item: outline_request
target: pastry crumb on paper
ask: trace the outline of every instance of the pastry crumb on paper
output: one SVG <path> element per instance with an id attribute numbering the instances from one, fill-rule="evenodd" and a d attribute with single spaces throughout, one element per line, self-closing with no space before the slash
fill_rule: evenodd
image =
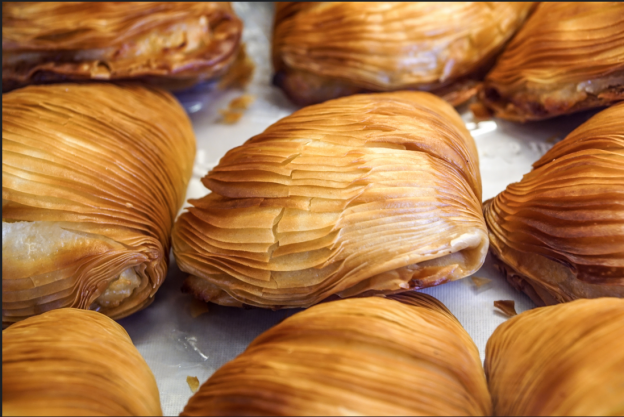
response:
<path id="1" fill-rule="evenodd" d="M 513 317 L 513 316 L 517 315 L 517 313 L 515 309 L 515 301 L 513 300 L 496 300 L 498 301 L 494 301 L 494 306 L 504 313 L 506 315 L 509 317 Z"/>
<path id="2" fill-rule="evenodd" d="M 209 309 L 207 303 L 203 301 L 195 299 L 193 299 L 190 303 L 190 313 L 193 318 L 196 318 L 205 313 L 209 312 Z"/>
<path id="3" fill-rule="evenodd" d="M 491 281 L 491 279 L 474 276 L 472 276 L 471 279 L 473 283 L 476 287 L 478 289 L 490 283 Z"/>
<path id="4" fill-rule="evenodd" d="M 222 122 L 228 124 L 232 124 L 238 122 L 244 113 L 244 112 L 255 100 L 255 96 L 249 94 L 245 94 L 236 98 L 231 101 L 226 109 L 220 109 L 219 111 L 222 117 Z"/>
<path id="5" fill-rule="evenodd" d="M 196 393 L 198 390 L 200 385 L 199 382 L 198 378 L 193 376 L 187 376 L 186 380 L 188 385 L 192 392 L 192 393 Z"/>

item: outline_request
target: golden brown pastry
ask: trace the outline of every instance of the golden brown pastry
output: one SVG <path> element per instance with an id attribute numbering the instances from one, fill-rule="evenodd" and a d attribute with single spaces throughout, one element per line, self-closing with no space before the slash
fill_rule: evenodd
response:
<path id="1" fill-rule="evenodd" d="M 13 325 L 2 333 L 2 415 L 33 416 L 37 415 L 56 416 L 100 415 L 105 416 L 162 416 L 157 384 L 150 369 L 124 329 L 111 319 L 97 312 L 65 308 L 44 313 Z"/>
<path id="2" fill-rule="evenodd" d="M 538 120 L 611 104 L 624 99 L 624 2 L 603 3 L 595 2 L 542 2 L 522 28 L 505 49 L 492 70 L 487 76 L 480 94 L 481 99 L 498 117 L 518 121 Z"/>
<path id="3" fill-rule="evenodd" d="M 624 316 L 624 300 L 608 298 L 589 300 L 578 300 L 565 304 L 534 309 L 510 319 L 498 327 L 487 342 L 485 367 L 494 408 L 494 416 L 624 416 Z"/>
<path id="4" fill-rule="evenodd" d="M 69 307 L 96 309 L 113 318 L 121 318 L 147 306 L 166 276 L 173 221 L 183 203 L 194 160 L 195 142 L 193 131 L 186 113 L 171 95 L 161 91 L 133 86 L 60 84 L 47 86 L 31 86 L 2 95 L 2 319 L 4 325 L 56 308 Z"/>
<path id="5" fill-rule="evenodd" d="M 538 306 L 570 301 L 577 298 L 624 297 L 624 102 L 599 113 L 578 128 L 556 145 L 533 165 L 533 171 L 523 177 L 521 182 L 509 185 L 505 191 L 484 204 L 484 211 L 490 234 L 490 247 L 511 284 L 519 290 L 526 292 Z"/>
<path id="6" fill-rule="evenodd" d="M 26 85 L 64 81 L 133 79 L 178 89 L 222 75 L 235 60 L 240 44 L 242 24 L 227 2 L 41 2 L 2 2 L 2 87 L 4 92 Z"/>
<path id="7" fill-rule="evenodd" d="M 374 297 L 337 301 L 321 304 L 296 314 L 256 338 L 242 354 L 218 370 L 189 401 L 181 416 L 204 415 L 491 415 L 491 401 L 477 348 L 468 334 L 443 304 L 428 295 L 412 292 L 388 298 Z"/>
<path id="8" fill-rule="evenodd" d="M 487 233 L 481 210 L 481 181 L 475 143 L 455 110 L 442 100 L 427 92 L 399 92 L 346 97 L 302 109 L 276 123 L 241 146 L 230 150 L 202 181 L 212 192 L 204 198 L 189 201 L 194 206 L 176 220 L 172 239 L 177 265 L 191 275 L 184 286 L 204 300 L 226 305 L 246 304 L 272 308 L 309 306 L 333 295 L 342 297 L 393 293 L 432 286 L 465 277 L 480 268 L 487 251 Z"/>
<path id="9" fill-rule="evenodd" d="M 461 104 L 476 93 L 478 82 L 493 63 L 494 58 L 523 22 L 532 8 L 534 3 L 474 2 L 470 3 L 392 2 L 375 2 L 359 3 L 339 2 L 321 3 L 317 2 L 299 3 L 277 2 L 272 47 L 275 84 L 284 90 L 291 100 L 300 105 L 308 105 L 343 96 L 366 92 L 414 89 L 434 92 L 454 105 Z"/>

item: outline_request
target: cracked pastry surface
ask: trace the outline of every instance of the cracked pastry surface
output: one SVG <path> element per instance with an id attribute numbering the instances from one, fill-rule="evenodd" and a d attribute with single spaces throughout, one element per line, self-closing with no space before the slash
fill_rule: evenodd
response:
<path id="1" fill-rule="evenodd" d="M 87 2 L 36 2 L 26 3 L 4 2 L 2 6 L 3 60 L 2 76 L 4 92 L 26 85 L 65 81 L 98 80 L 136 80 L 173 89 L 186 88 L 198 82 L 213 79 L 223 74 L 234 61 L 239 51 L 243 23 L 234 13 L 229 2 Z"/>
<path id="2" fill-rule="evenodd" d="M 602 298 L 590 300 L 577 300 L 569 303 L 529 310 L 509 319 L 498 327 L 487 342 L 485 368 L 494 409 L 494 416 L 553 416 L 622 415 L 624 411 L 624 323 L 624 299 Z"/>
<path id="3" fill-rule="evenodd" d="M 624 103 L 619 103 L 597 114 L 558 143 L 533 165 L 534 169 L 518 183 L 509 185 L 505 191 L 484 204 L 484 212 L 490 235 L 490 248 L 502 270 L 515 288 L 528 294 L 537 305 L 546 305 L 569 301 L 579 298 L 624 297 Z"/>
<path id="4" fill-rule="evenodd" d="M 31 86 L 3 95 L 2 120 L 3 179 L 2 288 L 3 326 L 55 308 L 72 307 L 96 309 L 114 318 L 124 317 L 148 305 L 165 277 L 167 269 L 170 231 L 175 217 L 183 202 L 194 159 L 195 141 L 191 125 L 184 111 L 171 95 L 162 91 L 134 86 L 57 84 L 48 86 Z"/>
<path id="5" fill-rule="evenodd" d="M 305 108 L 279 121 L 241 146 L 230 150 L 201 182 L 213 192 L 203 198 L 189 201 L 193 206 L 176 220 L 172 239 L 177 265 L 190 275 L 184 286 L 203 300 L 226 305 L 249 305 L 272 308 L 309 306 L 332 296 L 345 297 L 392 293 L 427 287 L 462 278 L 476 271 L 483 263 L 488 244 L 481 208 L 481 181 L 475 144 L 455 110 L 442 100 L 428 93 L 402 92 L 347 97 Z"/>
<path id="6" fill-rule="evenodd" d="M 72 416 L 89 415 L 118 416 L 162 416 L 158 387 L 152 372 L 124 329 L 111 319 L 97 312 L 70 308 L 64 308 L 47 312 L 12 325 L 2 333 L 2 403 L 3 415 L 39 415 Z"/>
<path id="7" fill-rule="evenodd" d="M 417 2 L 369 2 L 365 3 L 331 2 L 323 3 L 315 2 L 301 3 L 277 2 L 272 45 L 273 66 L 275 72 L 274 83 L 283 89 L 292 101 L 300 105 L 308 105 L 347 95 L 369 92 L 414 89 L 434 92 L 454 105 L 458 105 L 475 95 L 480 80 L 504 45 L 521 25 L 533 7 L 533 3 L 474 2 L 470 3 L 451 2 L 445 3 Z"/>
<path id="8" fill-rule="evenodd" d="M 255 339 L 242 354 L 222 367 L 206 381 L 188 402 L 181 416 L 202 415 L 491 415 L 491 401 L 477 348 L 468 334 L 441 302 L 425 294 L 412 292 L 386 298 L 374 297 L 334 301 L 318 305 L 287 318 Z"/>
<path id="9" fill-rule="evenodd" d="M 538 5 L 535 11 L 502 53 L 492 71 L 486 76 L 480 98 L 498 117 L 518 121 L 540 120 L 591 108 L 606 106 L 624 99 L 624 4 L 620 2 L 565 2 L 557 3 L 543 2 Z"/>

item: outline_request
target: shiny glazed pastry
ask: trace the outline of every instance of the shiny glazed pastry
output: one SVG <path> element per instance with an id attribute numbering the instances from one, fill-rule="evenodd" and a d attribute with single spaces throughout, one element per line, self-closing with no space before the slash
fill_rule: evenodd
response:
<path id="1" fill-rule="evenodd" d="M 184 286 L 203 300 L 228 305 L 246 304 L 273 308 L 310 306 L 333 295 L 342 297 L 392 293 L 433 286 L 470 275 L 482 266 L 488 247 L 487 232 L 481 209 L 481 181 L 475 143 L 455 110 L 442 100 L 428 93 L 401 92 L 346 97 L 302 109 L 276 123 L 241 146 L 230 150 L 202 181 L 212 193 L 201 199 L 189 201 L 193 206 L 176 221 L 173 234 L 174 255 L 180 268 L 191 275 Z"/>
<path id="2" fill-rule="evenodd" d="M 195 140 L 189 119 L 175 99 L 166 92 L 139 87 L 94 84 L 86 85 L 61 84 L 50 86 L 31 86 L 2 95 L 2 317 L 4 325 L 56 308 L 69 307 L 96 309 L 113 318 L 121 318 L 147 306 L 166 276 L 171 228 L 184 199 L 194 160 Z"/>
<path id="3" fill-rule="evenodd" d="M 49 416 L 92 415 L 115 416 L 162 416 L 157 384 L 150 369 L 124 329 L 111 319 L 97 312 L 65 308 L 44 313 L 13 325 L 2 333 L 2 415 L 19 415 L 26 416 L 45 415 Z"/>
<path id="4" fill-rule="evenodd" d="M 505 49 L 492 70 L 486 77 L 480 96 L 483 102 L 494 111 L 496 116 L 510 120 L 521 121 L 545 119 L 586 109 L 605 106 L 624 99 L 624 3 L 572 2 L 551 3 L 545 1 L 539 5 L 523 27 Z"/>
<path id="5" fill-rule="evenodd" d="M 509 185 L 505 191 L 484 204 L 484 211 L 490 234 L 490 248 L 510 283 L 517 289 L 528 294 L 537 305 L 548 305 L 580 298 L 624 297 L 624 102 L 597 114 L 558 143 L 533 165 L 533 171 L 523 177 L 521 182 Z"/>
<path id="6" fill-rule="evenodd" d="M 428 295 L 412 292 L 395 296 L 391 299 L 374 297 L 336 301 L 322 304 L 296 314 L 256 338 L 241 355 L 221 368 L 206 381 L 183 409 L 182 416 L 203 415 L 491 415 L 491 401 L 477 348 L 468 334 L 442 303 Z"/>
<path id="7" fill-rule="evenodd" d="M 25 85 L 74 80 L 117 80 L 126 79 L 139 80 L 175 89 L 188 87 L 200 81 L 212 79 L 223 74 L 234 61 L 240 45 L 242 23 L 234 13 L 229 3 L 207 2 L 85 2 L 75 3 L 53 2 L 2 2 L 2 87 L 5 92 Z"/>
<path id="8" fill-rule="evenodd" d="M 498 327 L 487 342 L 485 367 L 494 406 L 494 416 L 624 416 L 624 323 L 624 300 L 611 298 L 589 300 L 578 300 L 565 304 L 534 309 L 510 319 Z"/>
<path id="9" fill-rule="evenodd" d="M 462 104 L 476 93 L 479 81 L 492 64 L 495 57 L 523 22 L 533 7 L 533 3 L 474 2 L 469 3 L 393 2 L 378 2 L 360 3 L 338 2 L 281 3 L 277 2 L 272 51 L 275 74 L 274 81 L 298 105 L 307 105 L 322 102 L 333 98 L 365 92 L 392 91 L 409 89 L 431 91 L 441 96 L 454 105 Z"/>

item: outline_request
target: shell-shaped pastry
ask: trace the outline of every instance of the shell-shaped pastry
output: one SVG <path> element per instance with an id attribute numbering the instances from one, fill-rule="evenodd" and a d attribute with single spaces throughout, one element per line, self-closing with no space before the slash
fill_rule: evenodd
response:
<path id="1" fill-rule="evenodd" d="M 31 86 L 2 95 L 2 318 L 5 325 L 48 310 L 64 307 L 96 309 L 114 318 L 124 317 L 148 305 L 166 275 L 173 222 L 183 202 L 192 171 L 195 149 L 195 139 L 189 119 L 177 101 L 169 93 L 135 86 L 57 84 L 48 86 Z"/>
<path id="2" fill-rule="evenodd" d="M 204 383 L 184 408 L 181 416 L 204 415 L 491 415 L 491 401 L 477 348 L 468 334 L 443 304 L 428 295 L 413 292 L 395 296 L 391 299 L 375 297 L 335 301 L 318 305 L 294 315 L 257 337 L 240 356 L 223 366 Z"/>
<path id="3" fill-rule="evenodd" d="M 620 2 L 542 2 L 501 55 L 493 69 L 486 77 L 480 96 L 482 100 L 498 117 L 517 121 L 538 120 L 611 104 L 624 99 L 624 3 Z"/>
<path id="4" fill-rule="evenodd" d="M 478 83 L 504 45 L 521 25 L 533 7 L 533 3 L 465 2 L 368 2 L 364 3 L 334 2 L 276 3 L 276 13 L 272 45 L 273 64 L 275 72 L 274 83 L 282 88 L 292 101 L 300 105 L 308 105 L 343 96 L 367 92 L 404 90 L 408 89 L 430 91 L 441 96 L 455 106 L 467 100 L 476 93 Z"/>
<path id="5" fill-rule="evenodd" d="M 611 298 L 589 300 L 577 300 L 569 303 L 530 310 L 510 319 L 498 327 L 487 342 L 485 368 L 494 408 L 494 416 L 620 416 L 624 414 L 624 319 L 624 300 Z"/>
<path id="6" fill-rule="evenodd" d="M 557 144 L 533 165 L 534 169 L 523 177 L 522 181 L 509 185 L 505 191 L 484 204 L 484 211 L 490 234 L 490 247 L 511 284 L 525 292 L 540 306 L 569 301 L 577 298 L 624 297 L 624 102 L 598 113 Z"/>
<path id="7" fill-rule="evenodd" d="M 239 49 L 243 24 L 226 2 L 2 2 L 2 84 L 3 92 L 26 85 L 64 81 L 93 80 L 138 80 L 171 88 L 185 88 L 200 81 L 212 79 L 223 74 L 234 61 Z"/>
<path id="8" fill-rule="evenodd" d="M 111 319 L 97 312 L 68 308 L 48 312 L 27 319 L 10 327 L 2 333 L 2 415 L 34 416 L 38 415 L 59 416 L 101 415 L 106 416 L 162 416 L 158 388 L 152 372 L 124 329 Z"/>
<path id="9" fill-rule="evenodd" d="M 449 104 L 429 93 L 417 92 L 398 92 L 346 97 L 302 109 L 274 124 L 239 147 L 230 150 L 202 181 L 213 192 L 204 198 L 189 201 L 193 206 L 176 221 L 173 234 L 174 255 L 180 268 L 192 275 L 184 286 L 204 300 L 229 305 L 246 304 L 270 308 L 310 306 L 332 295 L 343 297 L 397 292 L 427 287 L 462 278 L 476 271 L 484 261 L 488 246 L 487 233 L 481 210 L 481 183 L 475 143 L 457 113 Z"/>

